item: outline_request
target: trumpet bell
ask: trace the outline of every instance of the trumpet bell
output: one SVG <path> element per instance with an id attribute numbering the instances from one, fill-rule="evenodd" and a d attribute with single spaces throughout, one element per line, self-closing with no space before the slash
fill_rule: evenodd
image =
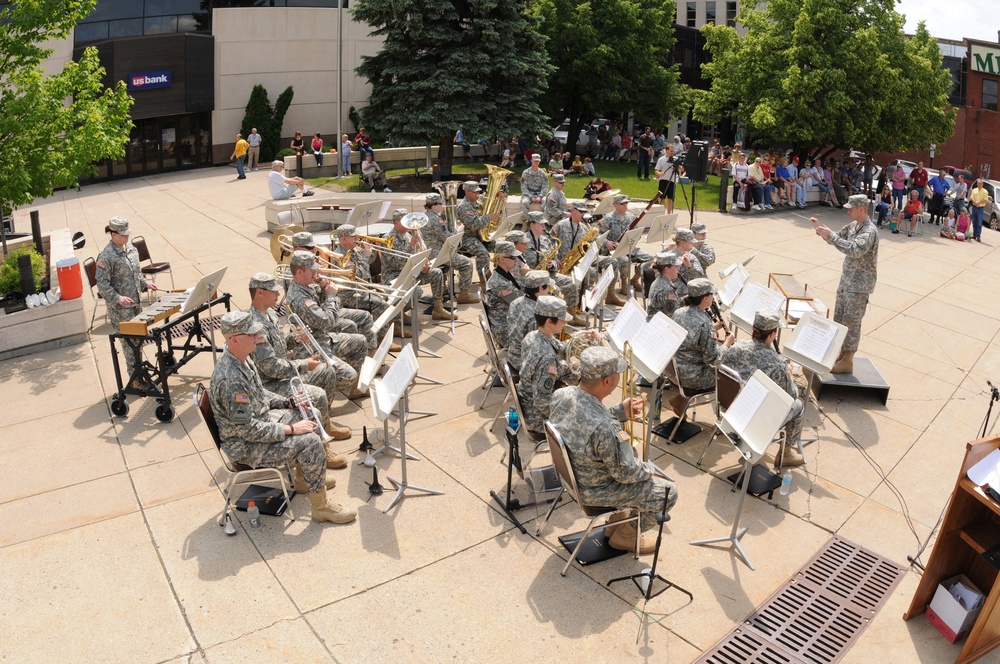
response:
<path id="1" fill-rule="evenodd" d="M 400 221 L 401 225 L 409 230 L 418 230 L 429 224 L 429 217 L 425 214 L 421 212 L 414 212 L 404 215 Z"/>

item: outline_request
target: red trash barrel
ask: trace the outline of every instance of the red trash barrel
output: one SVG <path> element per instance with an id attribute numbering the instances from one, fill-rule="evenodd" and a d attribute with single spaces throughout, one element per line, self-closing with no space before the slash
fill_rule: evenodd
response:
<path id="1" fill-rule="evenodd" d="M 76 256 L 62 259 L 57 262 L 57 273 L 61 299 L 66 300 L 75 299 L 81 297 L 83 290 L 80 266 L 80 261 Z"/>

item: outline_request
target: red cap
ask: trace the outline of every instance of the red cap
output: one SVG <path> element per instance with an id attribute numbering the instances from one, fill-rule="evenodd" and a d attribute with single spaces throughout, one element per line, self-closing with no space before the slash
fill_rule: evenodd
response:
<path id="1" fill-rule="evenodd" d="M 792 160 L 794 161 L 792 162 L 798 162 L 799 160 L 800 159 L 796 156 L 793 156 Z"/>
<path id="2" fill-rule="evenodd" d="M 248 508 L 252 507 L 256 507 L 255 501 L 249 501 L 248 506 Z"/>

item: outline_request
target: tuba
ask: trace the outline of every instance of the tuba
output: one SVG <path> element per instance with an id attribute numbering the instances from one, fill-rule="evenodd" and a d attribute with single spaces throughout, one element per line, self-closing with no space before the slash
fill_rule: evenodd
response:
<path id="1" fill-rule="evenodd" d="M 498 196 L 502 192 L 506 193 L 506 180 L 514 172 L 489 164 L 485 164 L 488 171 L 488 181 L 486 190 L 483 195 L 483 202 L 481 210 L 482 215 L 498 215 L 498 221 L 489 221 L 485 227 L 477 232 L 484 243 L 491 241 L 493 235 L 499 227 L 504 216 L 505 208 L 505 201 Z"/>
<path id="2" fill-rule="evenodd" d="M 441 181 L 432 183 L 432 187 L 438 191 L 444 200 L 444 216 L 449 232 L 455 233 L 457 228 L 457 215 L 456 211 L 457 207 L 458 191 L 462 184 L 462 181 Z"/>
<path id="3" fill-rule="evenodd" d="M 591 243 L 595 240 L 601 231 L 595 226 L 591 226 L 585 233 L 581 239 L 563 258 L 560 264 L 559 271 L 560 274 L 569 275 L 575 265 L 588 251 Z"/>

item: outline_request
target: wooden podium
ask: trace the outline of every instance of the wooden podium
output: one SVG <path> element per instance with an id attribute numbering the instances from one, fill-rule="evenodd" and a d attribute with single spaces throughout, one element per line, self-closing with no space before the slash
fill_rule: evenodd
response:
<path id="1" fill-rule="evenodd" d="M 998 569 L 984 559 L 982 553 L 1000 544 L 1000 505 L 992 500 L 968 478 L 967 471 L 994 450 L 1000 448 L 1000 436 L 967 443 L 967 450 L 945 518 L 930 558 L 909 608 L 902 618 L 907 620 L 924 614 L 940 582 L 962 573 L 986 594 L 982 608 L 955 663 L 962 664 L 975 661 L 1000 645 L 1000 585 L 997 581 Z"/>

